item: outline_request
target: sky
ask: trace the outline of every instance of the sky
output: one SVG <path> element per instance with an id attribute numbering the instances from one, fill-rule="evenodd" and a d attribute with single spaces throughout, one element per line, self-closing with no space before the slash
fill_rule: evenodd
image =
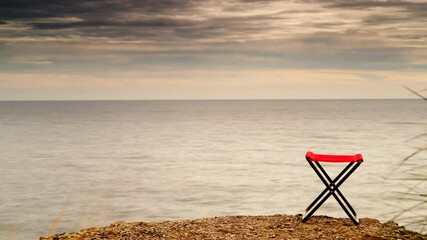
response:
<path id="1" fill-rule="evenodd" d="M 82 0 L 0 0 L 0 100 L 71 100 L 138 99 L 349 99 L 378 98 L 415 98 L 402 84 L 418 91 L 427 87 L 427 1 L 343 0 L 302 0 L 288 1 L 266 0 Z"/>

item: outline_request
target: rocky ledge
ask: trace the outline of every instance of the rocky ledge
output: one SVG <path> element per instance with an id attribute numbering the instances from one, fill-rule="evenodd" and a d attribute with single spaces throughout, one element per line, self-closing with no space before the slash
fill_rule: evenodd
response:
<path id="1" fill-rule="evenodd" d="M 72 239 L 81 240 L 92 239 L 90 240 L 101 239 L 133 240 L 142 239 L 146 240 L 155 239 L 198 239 L 202 240 L 209 239 L 344 239 L 369 239 L 373 240 L 390 239 L 414 239 L 418 240 L 427 239 L 427 235 L 423 235 L 415 232 L 409 231 L 393 222 L 382 224 L 377 219 L 365 218 L 360 219 L 360 225 L 356 226 L 348 219 L 342 218 L 335 218 L 323 216 L 314 216 L 306 223 L 302 223 L 300 215 L 293 216 L 287 215 L 275 215 L 273 216 L 231 216 L 179 221 L 168 221 L 156 223 L 144 222 L 118 222 L 105 227 L 84 229 L 79 232 L 71 233 L 63 233 L 45 237 L 41 237 L 40 240 L 49 240 Z"/>

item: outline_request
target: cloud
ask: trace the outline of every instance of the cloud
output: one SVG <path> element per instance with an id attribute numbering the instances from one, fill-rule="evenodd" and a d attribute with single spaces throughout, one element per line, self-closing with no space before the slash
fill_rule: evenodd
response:
<path id="1" fill-rule="evenodd" d="M 11 14 L 7 14 L 5 18 L 11 18 L 15 19 L 20 18 L 34 18 L 41 17 L 64 16 L 84 16 L 88 17 L 99 16 L 110 16 L 115 13 L 120 12 L 141 11 L 154 15 L 159 13 L 181 11 L 189 8 L 193 5 L 193 1 L 187 0 L 106 0 L 102 1 L 96 0 L 75 1 L 57 0 L 50 1 L 46 0 L 35 1 L 29 0 L 5 0 L 0 2 L 0 6 L 2 17 L 6 12 L 11 12 Z M 21 13 L 25 13 L 30 15 L 25 16 Z"/>
<path id="2" fill-rule="evenodd" d="M 363 9 L 361 10 L 366 9 L 382 7 L 405 7 L 412 3 L 407 2 L 403 1 L 389 1 L 367 0 L 360 0 L 352 1 L 338 0 L 334 0 L 332 1 L 322 1 L 320 2 L 325 2 L 327 7 L 336 8 L 342 8 Z"/>
<path id="3" fill-rule="evenodd" d="M 423 1 L 403 1 L 399 0 L 385 1 L 374 0 L 368 1 L 352 1 L 337 0 L 333 1 L 326 1 L 325 8 L 348 9 L 353 10 L 366 11 L 370 11 L 373 16 L 377 16 L 378 12 L 393 11 L 394 19 L 407 20 L 412 21 L 417 20 L 427 20 L 427 2 Z M 387 23 L 391 18 L 383 18 L 384 22 L 382 23 Z M 377 22 L 380 23 L 381 18 L 379 18 Z M 402 18 L 405 17 L 405 19 Z"/>
<path id="4" fill-rule="evenodd" d="M 110 27 L 156 27 L 160 28 L 167 27 L 173 27 L 190 26 L 194 25 L 195 21 L 183 19 L 177 19 L 162 17 L 164 18 L 153 18 L 149 19 L 124 21 L 110 20 L 85 20 L 74 22 L 33 22 L 29 24 L 36 29 L 50 29 L 55 30 L 55 29 L 78 28 L 87 28 Z"/>
<path id="5" fill-rule="evenodd" d="M 247 71 L 248 75 L 241 73 L 232 77 L 235 84 L 244 84 L 236 78 L 251 78 L 250 71 L 298 71 L 299 78 L 307 78 L 322 82 L 327 78 L 357 79 L 362 82 L 364 78 L 392 80 L 360 72 L 356 74 L 322 74 L 323 78 L 315 78 L 316 71 L 338 70 L 343 71 L 427 71 L 427 52 L 426 3 L 421 1 L 391 1 L 297 0 L 293 1 L 259 0 L 230 0 L 226 1 L 208 0 L 95 0 L 77 1 L 55 0 L 5 0 L 0 2 L 0 50 L 2 54 L 0 69 L 4 73 L 52 74 L 51 79 L 60 74 L 81 74 L 97 83 L 104 84 L 101 79 L 92 77 L 99 72 L 110 74 L 141 70 L 156 72 L 164 71 L 171 76 L 162 78 L 157 75 L 151 79 L 167 84 L 172 84 L 164 79 L 170 79 L 181 71 L 204 71 L 205 76 L 211 76 L 226 84 L 229 78 L 215 73 L 223 71 Z M 271 84 L 275 84 L 270 74 L 252 74 Z M 303 75 L 301 71 L 309 71 L 311 75 Z M 197 86 L 197 81 L 192 79 L 191 84 Z M 201 81 L 208 81 L 200 74 Z"/>
<path id="6" fill-rule="evenodd" d="M 14 61 L 10 63 L 17 64 L 29 64 L 42 65 L 51 64 L 54 62 L 48 61 Z"/>
<path id="7" fill-rule="evenodd" d="M 131 41 L 141 39 L 154 42 L 158 45 L 169 41 L 182 46 L 190 41 L 194 44 L 204 44 L 207 49 L 209 43 L 244 42 L 274 39 L 287 40 L 310 34 L 334 33 L 338 38 L 344 33 L 353 32 L 355 36 L 360 32 L 377 35 L 379 30 L 383 32 L 382 39 L 378 38 L 378 44 L 392 44 L 409 47 L 414 44 L 395 36 L 406 34 L 406 29 L 413 27 L 420 28 L 421 20 L 426 18 L 427 3 L 419 2 L 395 1 L 296 1 L 288 2 L 271 0 L 267 1 L 258 1 L 236 0 L 232 1 L 162 0 L 114 0 L 103 1 L 93 0 L 72 2 L 63 0 L 49 1 L 45 0 L 39 1 L 24 0 L 12 1 L 7 0 L 0 3 L 0 13 L 3 22 L 11 22 L 22 27 L 18 30 L 8 29 L 1 41 L 9 41 L 42 38 L 54 38 L 87 41 L 93 41 L 94 36 L 100 41 Z M 389 32 L 393 32 L 394 37 L 389 38 Z M 423 37 L 418 33 L 417 38 Z"/>

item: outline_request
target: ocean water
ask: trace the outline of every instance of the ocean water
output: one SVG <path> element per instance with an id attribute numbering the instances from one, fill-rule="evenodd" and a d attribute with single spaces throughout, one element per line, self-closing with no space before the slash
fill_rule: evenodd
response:
<path id="1" fill-rule="evenodd" d="M 117 221 L 158 221 L 230 215 L 300 214 L 323 189 L 323 185 L 304 159 L 306 151 L 341 154 L 363 153 L 365 161 L 340 188 L 361 217 L 375 217 L 385 222 L 415 203 L 401 194 L 417 183 L 415 190 L 426 193 L 426 182 L 419 184 L 419 176 L 427 175 L 425 151 L 402 164 L 403 159 L 426 144 L 427 120 L 427 103 L 420 100 L 225 100 L 221 101 L 80 101 L 0 102 L 0 239 L 36 239 L 40 236 L 90 227 L 107 225 Z M 316 213 L 337 217 L 347 216 L 331 197 Z M 409 224 L 416 216 L 427 216 L 427 208 L 422 206 L 404 214 L 397 220 L 401 224 Z M 343 164 L 327 164 L 327 171 L 337 174 L 341 169 Z"/>

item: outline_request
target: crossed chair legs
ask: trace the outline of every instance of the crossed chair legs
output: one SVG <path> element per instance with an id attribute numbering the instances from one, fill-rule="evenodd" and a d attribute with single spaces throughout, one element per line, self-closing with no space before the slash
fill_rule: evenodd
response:
<path id="1" fill-rule="evenodd" d="M 319 162 L 307 159 L 308 162 L 313 169 L 322 181 L 326 187 L 321 193 L 307 208 L 303 217 L 302 221 L 306 222 L 323 203 L 332 195 L 352 221 L 354 224 L 358 225 L 359 221 L 356 212 L 344 196 L 339 189 L 341 185 L 359 166 L 364 160 L 359 160 L 356 162 L 350 162 L 340 173 L 333 181 L 322 167 Z"/>

